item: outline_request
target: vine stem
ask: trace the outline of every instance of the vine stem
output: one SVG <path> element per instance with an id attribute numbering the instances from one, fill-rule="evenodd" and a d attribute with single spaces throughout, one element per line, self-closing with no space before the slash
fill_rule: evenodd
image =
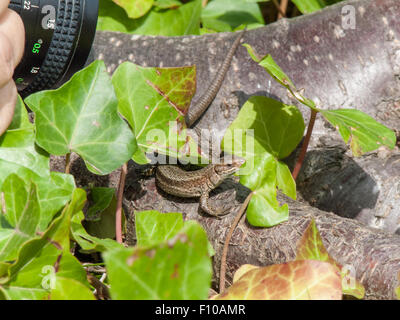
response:
<path id="1" fill-rule="evenodd" d="M 71 157 L 71 153 L 67 153 L 66 155 L 65 164 L 65 173 L 68 174 L 70 173 Z"/>
<path id="2" fill-rule="evenodd" d="M 227 235 L 225 240 L 222 254 L 221 259 L 220 273 L 219 292 L 222 293 L 225 289 L 226 267 L 226 260 L 230 241 L 234 231 L 239 223 L 245 212 L 249 202 L 253 194 L 253 192 L 251 192 L 247 197 L 241 206 L 233 222 Z"/>
<path id="3" fill-rule="evenodd" d="M 288 0 L 281 0 L 280 9 L 281 9 L 278 15 L 278 19 L 280 19 L 284 17 L 286 17 L 286 13 L 288 5 Z"/>
<path id="4" fill-rule="evenodd" d="M 272 1 L 278 12 L 278 19 L 279 19 L 286 16 L 286 12 L 285 14 L 286 8 L 285 11 L 283 11 L 277 0 L 274 0 Z"/>
<path id="5" fill-rule="evenodd" d="M 127 163 L 124 163 L 121 168 L 121 172 L 120 176 L 118 189 L 117 194 L 117 200 L 116 215 L 115 219 L 116 237 L 117 242 L 118 242 L 122 244 L 122 207 L 123 195 L 125 184 L 128 169 L 127 167 Z"/>
<path id="6" fill-rule="evenodd" d="M 311 114 L 307 131 L 305 138 L 302 145 L 301 151 L 292 173 L 293 179 L 296 180 L 302 166 L 308 147 L 311 135 L 314 125 L 317 113 L 317 111 L 313 109 L 311 109 Z"/>

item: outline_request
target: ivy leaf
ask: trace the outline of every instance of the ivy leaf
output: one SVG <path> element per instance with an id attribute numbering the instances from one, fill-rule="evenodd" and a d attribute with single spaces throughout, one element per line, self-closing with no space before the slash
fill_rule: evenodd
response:
<path id="1" fill-rule="evenodd" d="M 112 201 L 115 196 L 115 188 L 95 187 L 90 189 L 89 200 L 90 206 L 86 214 L 86 220 L 91 221 L 99 221 L 101 218 L 101 213 L 105 210 L 110 206 Z"/>
<path id="2" fill-rule="evenodd" d="M 102 254 L 105 261 L 111 287 L 110 292 L 113 299 L 170 299 L 174 300 L 183 299 L 206 299 L 210 287 L 212 271 L 210 258 L 208 252 L 208 240 L 205 232 L 199 224 L 189 220 L 182 229 L 170 240 L 152 246 L 109 250 Z"/>
<path id="3" fill-rule="evenodd" d="M 268 72 L 276 81 L 289 90 L 293 97 L 301 103 L 316 111 L 317 111 L 315 102 L 303 96 L 300 92 L 295 86 L 293 82 L 284 72 L 274 60 L 270 54 L 266 55 L 262 59 L 249 44 L 243 44 L 247 49 L 249 54 L 255 62 L 256 62 Z"/>
<path id="4" fill-rule="evenodd" d="M 155 151 L 176 158 L 188 155 L 198 158 L 198 148 L 191 137 L 186 134 L 185 117 L 196 89 L 196 71 L 194 66 L 178 68 L 144 68 L 134 64 L 127 62 L 120 65 L 114 74 L 112 79 L 119 102 L 119 111 L 126 118 L 134 132 L 141 152 L 136 153 L 133 158 L 135 162 L 144 164 L 145 153 Z"/>
<path id="5" fill-rule="evenodd" d="M 48 294 L 48 291 L 44 289 L 40 288 L 29 288 L 14 286 L 16 287 L 12 286 L 11 287 L 7 287 L 1 288 L 0 286 L 0 300 L 41 300 L 45 299 Z"/>
<path id="6" fill-rule="evenodd" d="M 240 25 L 259 24 L 264 25 L 265 23 L 260 8 L 257 3 L 250 3 L 247 1 L 216 0 L 215 0 L 210 2 L 209 2 L 202 12 L 202 23 L 203 27 L 215 30 L 221 32 L 231 31 Z"/>
<path id="7" fill-rule="evenodd" d="M 292 152 L 302 139 L 304 130 L 304 121 L 300 112 L 296 107 L 284 104 L 267 97 L 253 96 L 242 107 L 237 117 L 228 129 L 222 142 L 222 149 L 245 159 L 247 163 L 239 170 L 240 182 L 252 190 L 253 194 L 247 210 L 247 218 L 250 223 L 255 226 L 270 227 L 288 219 L 288 209 L 287 205 L 280 206 L 276 199 L 276 188 L 278 187 L 287 195 L 296 199 L 295 183 L 286 165 L 280 160 L 286 157 Z"/>
<path id="8" fill-rule="evenodd" d="M 343 294 L 351 295 L 359 299 L 363 299 L 365 292 L 363 285 L 359 281 L 355 279 L 354 275 L 348 273 L 349 269 L 344 268 L 329 255 L 324 245 L 314 220 L 312 220 L 304 233 L 297 246 L 296 261 L 305 260 L 316 260 L 330 263 L 340 272 L 342 280 L 342 288 Z"/>
<path id="9" fill-rule="evenodd" d="M 64 252 L 59 263 L 58 270 L 53 270 L 56 271 L 55 276 L 65 278 L 72 279 L 79 282 L 85 286 L 89 288 L 89 283 L 87 279 L 87 275 L 86 271 L 81 264 L 77 258 L 68 252 Z M 53 286 L 54 288 L 54 283 Z"/>
<path id="10" fill-rule="evenodd" d="M 33 124 L 29 123 L 28 116 L 21 98 L 19 97 L 15 108 L 16 116 L 7 131 L 0 138 L 0 184 L 2 184 L 6 177 L 12 173 L 18 174 L 19 171 L 24 168 L 29 170 L 38 176 L 49 177 L 50 173 L 49 166 L 49 159 L 48 155 L 34 144 L 35 137 Z"/>
<path id="11" fill-rule="evenodd" d="M 35 140 L 34 127 L 29 121 L 26 110 L 21 98 L 19 97 L 16 105 L 15 112 L 12 123 L 5 134 L 0 139 L 0 188 L 6 178 L 12 173 L 17 174 L 23 181 L 32 181 L 36 184 L 39 203 L 40 203 L 41 213 L 38 231 L 44 231 L 53 217 L 71 198 L 71 194 L 75 187 L 74 178 L 70 175 L 54 172 L 50 172 L 49 163 L 49 155 L 35 145 Z"/>
<path id="12" fill-rule="evenodd" d="M 35 185 L 30 182 L 27 186 L 24 181 L 16 175 L 12 174 L 4 181 L 2 188 L 2 194 L 4 198 L 4 211 L 0 218 L 0 261 L 6 261 L 13 260 L 17 257 L 17 253 L 23 243 L 35 237 L 40 218 L 40 209 L 37 196 L 37 190 Z"/>
<path id="13" fill-rule="evenodd" d="M 328 5 L 336 3 L 341 1 L 343 0 L 293 0 L 293 2 L 299 10 L 301 13 L 305 14 L 314 12 L 319 10 L 327 6 Z"/>
<path id="14" fill-rule="evenodd" d="M 114 2 L 123 8 L 124 8 L 129 17 L 129 18 L 133 18 L 133 19 L 141 17 L 149 11 L 153 5 L 154 0 L 113 0 Z"/>
<path id="15" fill-rule="evenodd" d="M 98 187 L 90 189 L 90 197 L 94 204 L 90 207 L 86 215 L 85 214 L 84 226 L 87 232 L 91 235 L 101 239 L 109 238 L 112 239 L 116 237 L 115 213 L 116 213 L 117 201 L 114 188 L 103 188 Z M 122 209 L 122 228 L 125 229 L 125 216 Z"/>
<path id="16" fill-rule="evenodd" d="M 188 35 L 196 35 L 200 34 L 200 17 L 202 9 L 201 0 L 197 0 L 186 3 L 177 7 L 174 7 L 170 10 L 160 10 L 159 7 L 154 7 L 145 15 L 137 19 L 130 19 L 127 14 L 126 11 L 111 1 L 105 0 L 100 0 L 99 16 L 98 23 L 98 30 L 104 30 L 147 35 L 173 36 Z"/>
<path id="17" fill-rule="evenodd" d="M 84 215 L 82 211 L 78 211 L 72 218 L 71 223 L 71 231 L 72 239 L 76 241 L 81 247 L 83 252 L 90 252 L 97 251 L 101 252 L 107 250 L 111 250 L 115 248 L 119 248 L 123 246 L 115 241 L 111 239 L 101 239 L 91 235 L 87 233 L 85 229 L 82 224 L 82 222 L 84 219 Z"/>
<path id="18" fill-rule="evenodd" d="M 50 300 L 96 300 L 93 294 L 88 287 L 83 285 L 82 283 L 70 278 L 65 278 L 57 275 L 55 281 L 55 288 L 51 290 L 50 295 Z"/>
<path id="19" fill-rule="evenodd" d="M 55 155 L 64 155 L 75 151 L 83 158 L 89 170 L 97 174 L 105 175 L 116 169 L 131 158 L 137 147 L 135 139 L 127 124 L 122 120 L 117 111 L 117 101 L 111 81 L 102 61 L 96 61 L 86 68 L 74 75 L 70 81 L 57 90 L 39 92 L 29 96 L 25 101 L 35 113 L 36 133 L 36 143 L 48 152 Z"/>
<path id="20" fill-rule="evenodd" d="M 28 114 L 26 110 L 25 106 L 21 97 L 18 94 L 17 102 L 15 108 L 13 117 L 12 121 L 7 130 L 7 132 L 11 132 L 20 130 L 25 129 L 33 129 L 34 125 L 29 121 Z"/>
<path id="21" fill-rule="evenodd" d="M 382 146 L 385 146 L 391 149 L 394 148 L 396 141 L 396 136 L 393 130 L 391 130 L 378 122 L 368 115 L 358 110 L 352 109 L 340 109 L 338 110 L 320 110 L 321 114 L 338 130 L 345 143 L 350 143 L 351 150 L 355 156 L 360 156 L 367 152 L 375 150 Z"/>
<path id="22" fill-rule="evenodd" d="M 275 80 L 288 89 L 293 96 L 301 103 L 312 109 L 316 112 L 320 112 L 339 132 L 346 144 L 350 141 L 350 146 L 354 155 L 359 156 L 367 152 L 375 150 L 381 146 L 385 146 L 392 149 L 394 148 L 396 141 L 395 133 L 366 114 L 358 110 L 352 109 L 324 110 L 317 108 L 315 102 L 303 96 L 297 89 L 289 78 L 276 63 L 270 55 L 260 58 L 250 45 L 245 45 L 252 59 L 265 69 Z"/>
<path id="23" fill-rule="evenodd" d="M 146 246 L 153 245 L 160 242 L 166 241 L 174 236 L 183 228 L 184 224 L 182 214 L 178 213 L 164 213 L 164 214 L 154 210 L 149 211 L 135 212 L 135 222 L 136 226 L 137 246 Z"/>
<path id="24" fill-rule="evenodd" d="M 235 276 L 236 281 L 225 292 L 213 298 L 216 300 L 338 300 L 342 298 L 341 283 L 340 276 L 335 267 L 328 263 L 319 261 L 309 260 L 302 260 L 264 267 L 257 267 L 245 265 L 246 272 L 238 270 L 242 275 L 240 277 Z"/>
<path id="25" fill-rule="evenodd" d="M 156 0 L 153 5 L 161 9 L 174 9 L 179 7 L 182 6 L 182 3 L 177 0 Z"/>
<path id="26" fill-rule="evenodd" d="M 23 244 L 18 253 L 18 257 L 8 269 L 8 281 L 2 286 L 4 295 L 8 298 L 15 299 L 42 299 L 46 297 L 54 284 L 53 280 L 58 268 L 64 269 L 66 265 L 71 265 L 71 259 L 66 258 L 63 263 L 63 256 L 70 255 L 69 251 L 70 247 L 69 229 L 71 218 L 76 211 L 81 210 L 85 202 L 85 191 L 81 189 L 75 189 L 71 202 L 66 206 L 61 215 L 57 217 L 46 231 L 39 238 L 35 238 Z M 81 275 L 82 269 L 75 269 L 78 274 L 70 277 L 74 279 L 81 279 Z"/>

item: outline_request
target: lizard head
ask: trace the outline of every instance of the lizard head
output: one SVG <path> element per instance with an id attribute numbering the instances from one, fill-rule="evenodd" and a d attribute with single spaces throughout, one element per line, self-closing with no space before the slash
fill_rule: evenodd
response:
<path id="1" fill-rule="evenodd" d="M 240 167 L 244 164 L 245 160 L 241 158 L 233 156 L 232 157 L 232 158 L 228 160 L 224 160 L 219 164 L 215 164 L 214 171 L 220 176 L 225 177 L 229 176 L 238 171 Z"/>

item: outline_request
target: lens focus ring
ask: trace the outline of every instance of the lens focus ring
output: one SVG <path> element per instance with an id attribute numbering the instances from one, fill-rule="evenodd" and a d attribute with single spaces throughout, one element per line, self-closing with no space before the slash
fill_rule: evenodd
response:
<path id="1" fill-rule="evenodd" d="M 60 2 L 58 10 L 57 22 L 52 41 L 45 60 L 38 75 L 28 88 L 23 91 L 24 96 L 34 92 L 53 87 L 63 74 L 67 63 L 70 58 L 77 32 L 78 21 L 80 13 L 80 3 L 72 0 L 68 0 L 64 2 Z"/>
<path id="2" fill-rule="evenodd" d="M 11 0 L 10 3 L 9 8 L 19 13 L 20 12 L 22 8 L 21 3 L 21 1 L 15 0 Z"/>
<path id="3" fill-rule="evenodd" d="M 20 15 L 24 23 L 26 34 L 24 56 L 15 71 L 14 77 L 19 93 L 24 97 L 37 91 L 58 87 L 84 66 L 89 55 L 94 38 L 96 29 L 99 4 L 97 0 L 11 0 L 8 7 Z"/>

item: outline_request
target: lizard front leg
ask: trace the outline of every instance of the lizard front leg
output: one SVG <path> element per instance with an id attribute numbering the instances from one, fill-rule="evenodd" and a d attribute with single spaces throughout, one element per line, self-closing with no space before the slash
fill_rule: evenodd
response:
<path id="1" fill-rule="evenodd" d="M 219 217 L 228 214 L 232 210 L 228 209 L 224 209 L 221 207 L 214 208 L 210 205 L 209 200 L 209 194 L 208 192 L 204 192 L 200 197 L 199 204 L 201 209 L 208 214 L 212 216 Z"/>

